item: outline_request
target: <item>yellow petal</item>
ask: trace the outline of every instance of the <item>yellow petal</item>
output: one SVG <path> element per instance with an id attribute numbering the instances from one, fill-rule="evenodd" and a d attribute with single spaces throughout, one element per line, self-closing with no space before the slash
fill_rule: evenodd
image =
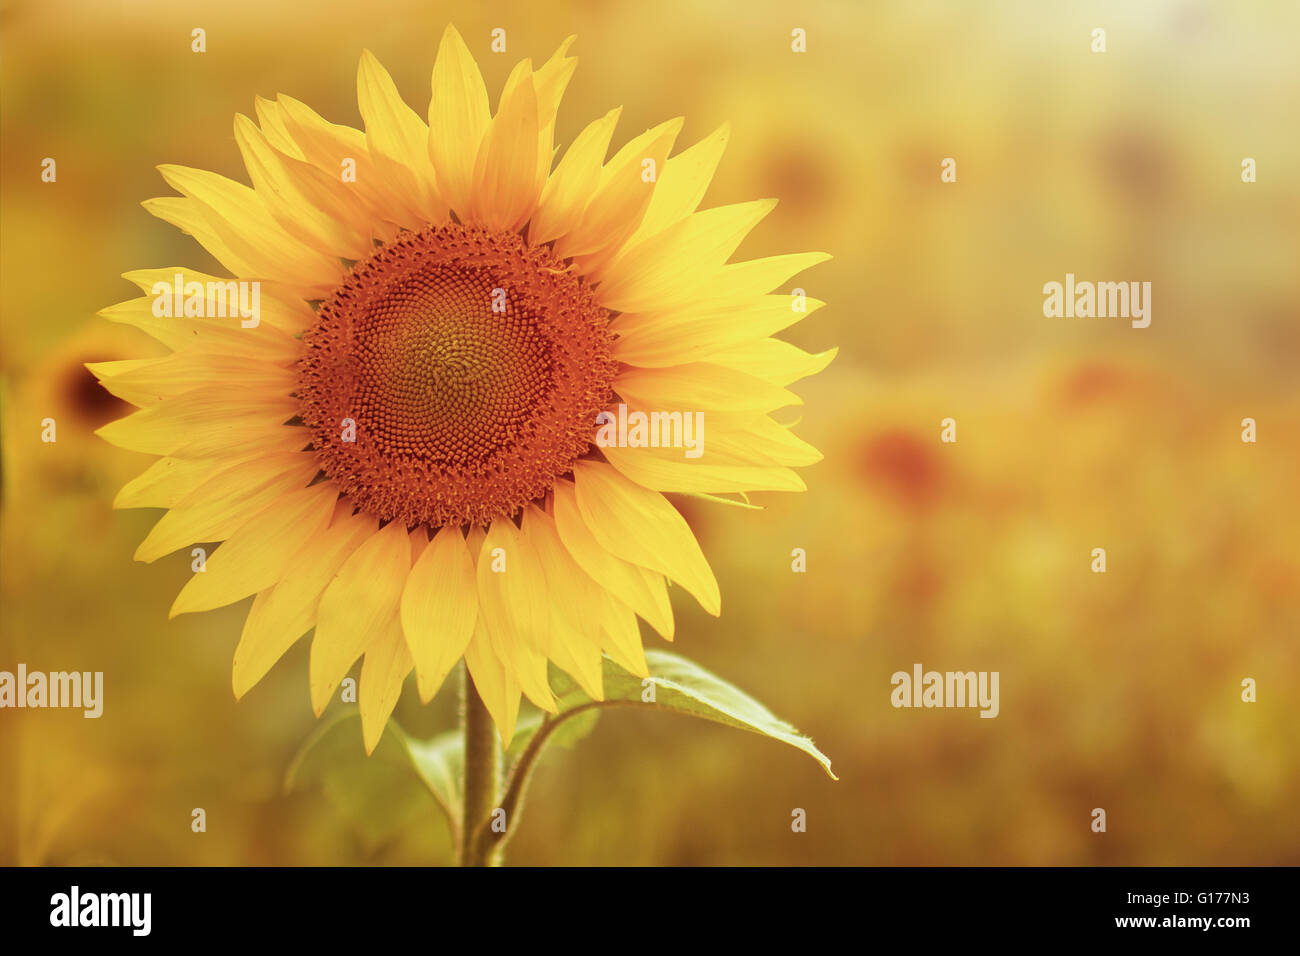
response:
<path id="1" fill-rule="evenodd" d="M 369 228 L 374 238 L 387 242 L 392 240 L 397 232 L 396 219 L 399 214 L 385 178 L 380 175 L 370 155 L 365 134 L 353 128 L 328 122 L 305 104 L 291 97 L 280 95 L 275 102 L 264 107 L 258 113 L 278 113 L 279 120 L 307 161 L 324 173 L 332 184 L 337 184 L 355 195 L 369 210 L 367 221 L 356 225 Z M 264 119 L 264 133 L 271 134 Z"/>
<path id="2" fill-rule="evenodd" d="M 800 321 L 823 306 L 824 302 L 813 298 L 795 299 L 788 295 L 751 296 L 731 303 L 715 303 L 659 312 L 618 315 L 609 326 L 617 336 L 614 346 L 615 357 L 623 363 L 644 367 L 663 367 L 708 359 L 712 354 L 725 348 L 769 336 Z"/>
<path id="3" fill-rule="evenodd" d="M 302 479 L 302 486 L 306 486 L 317 471 L 313 454 L 304 450 L 218 461 L 218 466 L 212 469 L 206 479 L 177 502 L 177 506 L 183 508 L 239 498 L 280 478 Z"/>
<path id="4" fill-rule="evenodd" d="M 289 129 L 283 110 L 277 102 L 255 95 L 255 109 L 257 121 L 268 141 L 275 149 L 289 157 L 306 162 L 308 157 L 295 140 Z"/>
<path id="5" fill-rule="evenodd" d="M 614 384 L 615 390 L 628 404 L 659 411 L 700 411 L 705 413 L 705 424 L 710 411 L 747 411 L 766 412 L 789 405 L 803 405 L 802 399 L 795 393 L 750 374 L 710 363 L 690 363 L 685 365 L 646 369 L 631 367 L 618 374 Z"/>
<path id="6" fill-rule="evenodd" d="M 835 347 L 816 354 L 808 353 L 787 342 L 770 338 L 736 344 L 710 355 L 710 363 L 752 375 L 776 386 L 783 387 L 825 369 L 839 352 Z"/>
<path id="7" fill-rule="evenodd" d="M 327 524 L 334 510 L 337 494 L 333 486 L 327 483 L 285 494 L 245 523 L 208 558 L 203 572 L 194 574 L 176 598 L 169 615 L 208 610 L 230 604 L 270 587 L 280 580 L 296 553 L 314 540 Z"/>
<path id="8" fill-rule="evenodd" d="M 700 603 L 706 612 L 716 616 L 720 613 L 720 594 L 716 580 L 686 521 L 660 493 L 638 486 L 603 463 L 580 461 L 574 467 L 577 505 L 584 522 L 602 547 L 627 561 L 662 572 L 685 587 Z"/>
<path id="9" fill-rule="evenodd" d="M 344 271 L 338 260 L 302 244 L 279 225 L 253 189 L 211 172 L 174 165 L 166 164 L 158 167 L 168 184 L 200 205 L 207 215 L 208 224 L 226 246 L 235 250 L 252 271 L 246 274 L 246 278 L 273 279 L 304 287 L 331 289 L 343 279 Z"/>
<path id="10" fill-rule="evenodd" d="M 606 593 L 603 608 L 603 633 L 605 650 L 618 665 L 637 676 L 644 677 L 649 675 L 636 617 L 629 608 L 612 595 Z"/>
<path id="11" fill-rule="evenodd" d="M 181 277 L 182 293 L 187 309 L 191 296 L 186 290 L 193 282 L 203 286 L 201 306 L 206 314 L 215 316 L 230 310 L 238 290 L 229 278 L 212 276 L 184 267 L 159 269 L 141 269 L 123 273 L 124 277 L 152 296 L 161 295 L 165 288 L 174 292 L 177 274 Z M 259 324 L 246 328 L 235 318 L 216 318 L 205 320 L 214 323 L 222 323 L 249 339 L 284 332 L 294 336 L 315 325 L 317 318 L 313 310 L 300 297 L 284 294 L 276 285 L 263 282 L 260 287 Z M 172 316 L 167 321 L 180 323 L 184 320 L 179 316 Z"/>
<path id="12" fill-rule="evenodd" d="M 467 212 L 472 194 L 474 168 L 480 145 L 487 131 L 491 118 L 486 88 L 478 67 L 460 35 L 453 26 L 448 25 L 443 35 L 432 75 L 432 95 L 429 110 L 429 129 L 428 149 L 443 198 L 457 212 Z"/>
<path id="13" fill-rule="evenodd" d="M 323 173 L 304 161 L 294 159 L 277 152 L 253 122 L 241 114 L 235 117 L 235 138 L 256 192 L 279 225 L 301 242 L 331 257 L 362 258 L 371 250 L 369 235 L 354 229 L 348 218 L 336 215 L 336 198 L 321 181 Z"/>
<path id="14" fill-rule="evenodd" d="M 564 40 L 549 60 L 534 73 L 541 124 L 546 125 L 554 122 L 565 90 L 577 65 L 577 58 L 567 56 L 567 51 L 577 37 L 572 35 Z"/>
<path id="15" fill-rule="evenodd" d="M 143 473 L 126 484 L 115 497 L 112 507 L 119 509 L 147 507 L 170 508 L 199 487 L 221 469 L 260 457 L 253 453 L 242 458 L 232 459 L 183 459 L 164 457 L 157 460 Z"/>
<path id="16" fill-rule="evenodd" d="M 363 515 L 350 515 L 351 507 L 341 502 L 330 526 L 294 556 L 284 576 L 273 588 L 258 595 L 246 620 L 234 658 L 232 685 L 236 698 L 241 697 L 258 682 L 292 645 L 315 624 L 320 597 L 341 566 L 376 530 L 377 520 Z"/>
<path id="17" fill-rule="evenodd" d="M 474 218 L 488 229 L 495 231 L 516 231 L 527 221 L 535 208 L 541 185 L 537 177 L 538 153 L 538 105 L 529 60 L 519 63 L 507 81 L 497 115 L 492 120 L 480 147 L 475 168 L 474 192 L 470 205 Z"/>
<path id="18" fill-rule="evenodd" d="M 775 200 L 759 200 L 710 209 L 693 214 L 618 256 L 594 278 L 602 280 L 597 293 L 602 305 L 614 311 L 631 312 L 669 308 L 693 302 L 711 282 L 745 237 L 775 206 Z"/>
<path id="19" fill-rule="evenodd" d="M 822 460 L 822 454 L 814 447 L 796 436 L 790 427 L 779 424 L 767 416 L 739 416 L 714 415 L 714 426 L 707 455 L 716 456 L 726 462 L 800 467 L 810 465 Z"/>
<path id="20" fill-rule="evenodd" d="M 602 650 L 600 642 L 602 632 L 596 631 L 596 640 L 592 641 L 572 628 L 565 622 L 557 619 L 553 624 L 555 635 L 549 654 L 555 665 L 575 680 L 587 696 L 597 701 L 604 700 Z"/>
<path id="21" fill-rule="evenodd" d="M 291 392 L 295 386 L 296 376 L 292 370 L 240 356 L 223 355 L 215 352 L 191 350 L 157 359 L 124 362 L 90 363 L 85 365 L 109 392 L 139 407 L 152 405 L 200 388 L 218 390 L 226 394 Z"/>
<path id="22" fill-rule="evenodd" d="M 477 586 L 480 614 L 494 646 L 505 663 L 512 667 L 525 694 L 539 707 L 554 712 L 555 702 L 547 681 L 546 656 L 549 643 L 549 614 L 545 572 L 535 550 L 508 518 L 493 522 L 482 545 L 477 562 Z"/>
<path id="23" fill-rule="evenodd" d="M 729 264 L 723 267 L 709 283 L 705 291 L 710 299 L 728 300 L 743 296 L 768 294 L 798 273 L 830 259 L 829 253 L 810 252 L 769 257 Z"/>
<path id="24" fill-rule="evenodd" d="M 529 226 L 529 238 L 534 245 L 546 243 L 567 233 L 578 225 L 600 181 L 601 169 L 621 108 L 615 108 L 587 126 L 571 144 L 542 191 L 537 210 Z"/>
<path id="25" fill-rule="evenodd" d="M 534 73 L 534 83 L 538 105 L 539 138 L 537 159 L 536 188 L 534 195 L 538 195 L 547 178 L 553 157 L 555 124 L 560 102 L 576 67 L 577 59 L 566 55 L 576 36 L 569 36 L 546 63 Z"/>
<path id="26" fill-rule="evenodd" d="M 657 491 L 697 494 L 714 494 L 759 491 L 805 491 L 806 486 L 802 479 L 788 468 L 780 466 L 715 463 L 713 459 L 683 459 L 680 450 L 661 448 L 632 449 L 611 447 L 603 450 L 610 464 L 620 473 L 643 487 Z"/>
<path id="27" fill-rule="evenodd" d="M 626 144 L 602 169 L 597 188 L 578 225 L 558 240 L 555 249 L 560 257 L 594 256 L 600 252 L 611 257 L 638 227 L 653 194 L 654 183 L 643 178 L 647 160 L 653 161 L 656 169 L 661 167 L 682 126 L 681 117 L 652 128 Z"/>
<path id="28" fill-rule="evenodd" d="M 651 202 L 640 225 L 626 245 L 630 248 L 672 226 L 695 211 L 702 200 L 712 179 L 730 136 L 729 124 L 724 123 L 714 133 L 677 155 L 667 160 L 657 182 Z"/>
<path id="29" fill-rule="evenodd" d="M 368 49 L 362 55 L 358 72 L 358 102 L 366 129 L 367 144 L 376 167 L 390 182 L 390 191 L 405 204 L 408 213 L 402 224 L 417 229 L 426 224 L 445 221 L 447 210 L 436 188 L 436 175 L 428 150 L 429 129 L 423 119 L 403 101 L 389 73 Z"/>
<path id="30" fill-rule="evenodd" d="M 193 348 L 201 350 L 261 359 L 275 364 L 288 365 L 296 361 L 301 349 L 300 344 L 283 332 L 264 322 L 253 328 L 241 328 L 239 323 L 226 319 L 199 317 L 171 317 L 155 315 L 155 299 L 146 296 L 128 300 L 101 310 L 98 315 L 111 321 L 129 325 L 141 330 L 172 350 Z"/>
<path id="31" fill-rule="evenodd" d="M 458 528 L 444 528 L 438 532 L 415 562 L 404 586 L 400 608 L 403 633 L 415 662 L 421 699 L 426 702 L 432 699 L 452 668 L 463 655 L 473 633 L 478 616 L 478 598 L 474 562 L 464 537 Z"/>
<path id="32" fill-rule="evenodd" d="M 553 490 L 554 517 L 559 538 L 573 559 L 599 586 L 620 598 L 666 639 L 672 641 L 674 633 L 674 619 L 663 576 L 619 558 L 601 546 L 584 522 L 579 512 L 573 483 L 560 480 Z"/>
<path id="33" fill-rule="evenodd" d="M 302 430 L 282 425 L 297 413 L 297 401 L 288 395 L 233 395 L 222 391 L 194 390 L 155 404 L 101 427 L 96 433 L 112 444 L 130 450 L 162 455 L 179 455 L 185 457 L 203 457 L 229 452 L 235 453 L 255 442 L 261 447 L 278 446 L 287 451 L 304 446 L 306 435 Z"/>
<path id="34" fill-rule="evenodd" d="M 412 669 L 412 660 L 399 627 L 393 626 L 383 633 L 366 649 L 360 677 L 358 700 L 366 753 L 371 755 L 381 738 L 387 722 L 397 702 L 405 679 Z"/>
<path id="35" fill-rule="evenodd" d="M 601 657 L 601 617 L 597 610 L 602 600 L 601 589 L 572 559 L 560 541 L 553 519 L 531 504 L 524 512 L 522 528 L 523 535 L 533 546 L 545 571 L 549 602 L 551 639 L 547 653 L 560 667 L 573 676 L 593 699 L 603 699 L 603 683 Z"/>
<path id="36" fill-rule="evenodd" d="M 411 562 L 413 567 L 427 548 L 429 544 L 429 530 L 423 526 L 419 526 L 410 531 L 409 535 L 411 547 Z"/>
<path id="37" fill-rule="evenodd" d="M 149 388 L 139 387 L 127 376 L 132 373 L 138 373 L 165 362 L 168 356 L 155 358 L 84 363 L 84 367 L 94 376 L 105 389 L 122 400 L 139 407 L 143 407 L 179 393 L 174 389 L 166 389 L 165 394 Z"/>
<path id="38" fill-rule="evenodd" d="M 228 468 L 188 495 L 157 522 L 135 552 L 135 560 L 149 563 L 180 548 L 198 543 L 222 541 L 230 537 L 254 516 L 289 493 L 306 486 L 318 470 L 312 456 L 299 454 L 289 463 L 284 463 L 284 456 L 266 456 Z"/>
<path id="39" fill-rule="evenodd" d="M 211 224 L 208 212 L 201 204 L 187 197 L 159 197 L 143 201 L 141 205 L 152 215 L 180 229 L 183 233 L 192 237 L 227 269 L 235 275 L 256 277 L 259 273 L 259 266 L 248 257 L 252 253 L 241 244 L 229 244 Z"/>
<path id="40" fill-rule="evenodd" d="M 486 627 L 480 617 L 473 637 L 465 652 L 464 658 L 475 688 L 498 729 L 503 747 L 507 747 L 513 736 L 520 703 L 520 687 L 504 663 L 498 656 L 488 635 Z"/>
<path id="41" fill-rule="evenodd" d="M 346 560 L 322 595 L 317 614 L 316 632 L 311 646 L 310 679 L 313 708 L 319 717 L 334 690 L 359 656 L 391 629 L 401 628 L 398 613 L 403 584 L 410 570 L 410 544 L 406 529 L 398 522 L 391 522 L 365 542 Z"/>
<path id="42" fill-rule="evenodd" d="M 789 467 L 809 465 L 821 460 L 821 453 L 764 414 L 709 412 L 696 422 L 693 437 L 696 457 L 689 457 L 679 432 L 662 441 L 661 447 L 632 448 L 603 447 L 605 458 L 620 472 L 642 486 L 660 491 L 705 494 L 757 491 L 804 491 L 804 481 Z M 653 419 L 654 410 L 631 404 L 628 414 L 640 411 Z"/>

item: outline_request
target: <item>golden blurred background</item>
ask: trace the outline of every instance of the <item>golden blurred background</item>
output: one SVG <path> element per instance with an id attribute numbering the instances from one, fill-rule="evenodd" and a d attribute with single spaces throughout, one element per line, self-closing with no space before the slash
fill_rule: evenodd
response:
<path id="1" fill-rule="evenodd" d="M 247 604 L 167 622 L 167 608 L 191 571 L 185 551 L 146 567 L 130 556 L 159 513 L 110 511 L 113 494 L 151 460 L 107 446 L 90 432 L 123 411 L 80 363 L 153 354 L 145 335 L 95 317 L 96 310 L 136 295 L 121 272 L 182 264 L 221 271 L 197 244 L 138 205 L 169 191 L 153 167 L 164 162 L 211 168 L 246 182 L 231 130 L 235 112 L 252 113 L 254 95 L 292 94 L 334 121 L 360 126 L 354 83 L 361 48 L 373 50 L 422 114 L 438 36 L 454 21 L 481 62 L 493 100 L 517 58 L 543 60 L 571 33 L 580 63 L 560 114 L 557 143 L 567 144 L 589 119 L 623 104 L 616 144 L 669 116 L 686 115 L 683 146 L 730 120 L 734 134 L 706 204 L 776 195 L 782 203 L 741 249 L 744 258 L 820 248 L 836 257 L 795 282 L 831 305 L 786 336 L 806 349 L 841 348 L 829 371 L 803 383 L 800 434 L 825 452 L 803 495 L 757 495 L 763 512 L 684 502 L 723 588 L 721 620 L 675 594 L 679 651 L 740 686 L 817 740 L 842 779 L 772 741 L 684 718 L 614 711 L 574 750 L 554 750 L 538 775 L 509 858 L 519 864 L 1300 864 L 1300 652 L 1300 278 L 1299 8 L 1291 2 L 1169 0 L 1143 2 L 601 2 L 498 3 L 7 0 L 0 11 L 3 478 L 1 668 L 104 670 L 104 717 L 56 711 L 0 711 L 0 864 L 307 864 L 448 862 L 447 834 L 431 800 L 358 752 L 323 784 L 283 793 L 284 771 L 312 729 L 304 641 L 240 704 L 230 693 L 230 663 Z M 918 662 L 938 670 L 999 670 L 1001 714 L 891 708 L 889 676 Z M 1042 285 L 1070 271 L 1082 279 L 1151 281 L 1152 324 L 1043 317 Z M 422 709 L 409 683 L 395 717 L 425 737 L 454 720 L 451 689 Z M 507 29 L 507 54 L 489 53 L 491 28 Z M 1092 548 L 1107 549 L 1107 574 L 1090 573 Z M 942 158 L 957 159 L 958 182 L 940 183 Z M 1258 420 L 1258 443 L 1240 441 L 1242 418 Z M 39 441 L 43 418 L 58 420 L 58 442 Z M 1242 158 L 1258 161 L 1258 183 L 1241 182 Z M 807 573 L 791 573 L 792 548 L 807 549 Z M 1092 808 L 1107 809 L 1107 833 L 1090 831 Z M 192 28 L 207 30 L 207 53 L 191 53 Z M 57 183 L 41 182 L 42 158 L 57 159 Z M 945 417 L 957 421 L 957 443 L 938 441 Z M 792 808 L 807 810 L 807 833 L 791 832 Z M 1245 677 L 1258 680 L 1258 703 L 1241 702 Z M 791 52 L 791 29 L 807 31 L 807 53 Z M 192 808 L 207 810 L 207 832 L 191 832 Z M 1106 29 L 1107 53 L 1090 50 L 1095 27 Z"/>

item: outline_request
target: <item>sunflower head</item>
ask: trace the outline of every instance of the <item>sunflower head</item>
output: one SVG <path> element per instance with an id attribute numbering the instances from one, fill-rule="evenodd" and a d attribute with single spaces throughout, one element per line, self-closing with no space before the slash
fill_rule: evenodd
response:
<path id="1" fill-rule="evenodd" d="M 830 362 L 771 337 L 822 304 L 776 291 L 796 273 L 828 257 L 815 252 L 730 263 L 738 244 L 774 205 L 767 200 L 699 210 L 729 135 L 726 127 L 674 155 L 679 119 L 647 130 L 609 156 L 617 109 L 583 128 L 553 167 L 557 110 L 576 63 L 568 39 L 540 69 L 524 60 L 510 73 L 493 114 L 482 77 L 462 38 L 449 26 L 437 52 L 427 121 L 403 101 L 388 73 L 368 51 L 361 56 L 357 90 L 365 131 L 330 123 L 294 99 L 256 100 L 256 121 L 238 115 L 234 130 L 251 186 L 188 167 L 159 167 L 178 195 L 146 201 L 146 209 L 197 239 L 232 275 L 215 278 L 181 267 L 127 273 L 145 295 L 105 310 L 106 317 L 141 328 L 173 350 L 163 358 L 91 365 L 105 387 L 139 409 L 99 431 L 114 444 L 159 458 L 117 496 L 116 506 L 167 508 L 135 555 L 148 562 L 180 548 L 219 542 L 176 599 L 172 614 L 210 609 L 254 596 L 234 658 L 234 691 L 245 694 L 298 639 L 311 630 L 311 695 L 318 714 L 360 657 L 359 699 L 366 749 L 373 749 L 411 670 L 426 702 L 462 658 L 504 741 L 511 738 L 522 694 L 544 710 L 555 710 L 546 672 L 552 662 L 600 700 L 602 655 L 635 674 L 646 674 L 638 618 L 671 641 L 670 582 L 685 588 L 712 615 L 721 612 L 718 586 L 689 526 L 664 493 L 724 498 L 757 490 L 803 490 L 793 468 L 819 460 L 818 453 L 770 416 L 800 400 L 787 386 Z"/>

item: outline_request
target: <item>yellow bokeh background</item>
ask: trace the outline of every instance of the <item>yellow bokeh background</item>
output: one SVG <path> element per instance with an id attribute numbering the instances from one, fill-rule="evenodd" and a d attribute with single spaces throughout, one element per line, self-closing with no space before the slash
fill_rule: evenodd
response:
<path id="1" fill-rule="evenodd" d="M 1300 8 L 1285 2 L 690 2 L 405 3 L 7 0 L 0 9 L 0 206 L 3 438 L 0 669 L 103 670 L 106 688 L 101 720 L 66 711 L 0 711 L 0 864 L 300 864 L 448 862 L 446 831 L 431 802 L 396 787 L 359 820 L 349 786 L 382 779 L 361 758 L 320 786 L 284 793 L 284 770 L 313 727 L 304 640 L 239 704 L 230 691 L 230 661 L 247 604 L 167 621 L 168 606 L 191 571 L 184 551 L 146 567 L 130 557 L 158 513 L 111 511 L 112 495 L 150 459 L 109 447 L 91 432 L 121 411 L 80 363 L 157 354 L 151 341 L 94 313 L 136 294 L 121 272 L 178 265 L 221 271 L 195 242 L 147 214 L 139 202 L 169 192 L 153 168 L 162 162 L 207 167 L 244 181 L 231 123 L 258 95 L 293 94 L 333 121 L 359 126 L 354 74 L 363 46 L 381 58 L 416 111 L 424 112 L 437 37 L 454 21 L 481 62 L 493 100 L 516 58 L 543 60 L 571 33 L 580 62 L 559 117 L 558 144 L 613 106 L 624 105 L 616 143 L 670 116 L 685 115 L 684 146 L 730 120 L 733 137 L 706 204 L 775 195 L 782 202 L 740 250 L 745 257 L 818 249 L 836 257 L 794 281 L 831 305 L 786 335 L 805 349 L 841 349 L 828 371 L 801 384 L 800 434 L 825 452 L 800 495 L 758 494 L 762 512 L 683 502 L 723 588 L 720 620 L 675 592 L 679 651 L 723 675 L 813 736 L 842 779 L 775 742 L 679 717 L 610 712 L 574 750 L 554 750 L 538 775 L 509 857 L 523 864 L 1199 864 L 1300 863 L 1300 649 L 1300 139 L 1298 131 Z M 938 670 L 999 670 L 1001 714 L 891 708 L 889 676 L 918 662 Z M 1043 317 L 1041 286 L 1070 272 L 1082 279 L 1152 282 L 1152 323 Z M 423 709 L 408 684 L 395 719 L 424 736 L 454 720 L 452 687 Z M 507 55 L 488 52 L 491 28 L 507 29 Z M 942 158 L 957 159 L 958 182 L 940 183 Z M 1258 443 L 1239 440 L 1244 417 L 1257 419 Z M 1242 158 L 1258 161 L 1258 183 L 1241 182 Z M 207 30 L 207 53 L 190 52 L 192 28 Z M 1092 808 L 1107 809 L 1107 833 L 1090 831 Z M 1107 549 L 1107 573 L 1090 573 L 1094 547 Z M 791 549 L 806 549 L 807 573 L 791 573 Z M 40 181 L 43 158 L 57 159 L 57 183 Z M 207 810 L 207 833 L 190 832 L 194 807 Z M 58 442 L 40 442 L 45 417 L 57 419 Z M 793 28 L 807 30 L 807 53 L 790 51 Z M 938 441 L 946 417 L 957 421 L 957 443 Z M 1258 681 L 1258 702 L 1241 701 L 1242 679 Z M 791 832 L 793 808 L 807 810 L 807 833 Z M 1093 28 L 1106 29 L 1107 52 L 1090 51 Z"/>

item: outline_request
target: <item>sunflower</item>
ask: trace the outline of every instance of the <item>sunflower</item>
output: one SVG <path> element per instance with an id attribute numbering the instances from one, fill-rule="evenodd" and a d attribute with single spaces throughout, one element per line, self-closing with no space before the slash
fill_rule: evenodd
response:
<path id="1" fill-rule="evenodd" d="M 567 672 L 593 698 L 602 699 L 602 654 L 634 674 L 647 675 L 637 617 L 669 641 L 675 631 L 667 584 L 681 585 L 712 615 L 720 614 L 720 588 L 688 524 L 664 492 L 734 501 L 751 490 L 804 490 L 793 469 L 821 457 L 770 414 L 801 401 L 787 386 L 831 361 L 770 337 L 823 304 L 772 290 L 828 255 L 807 253 L 728 263 L 739 243 L 775 205 L 766 199 L 698 211 L 729 135 L 726 126 L 670 158 L 681 119 L 650 128 L 606 159 L 619 110 L 588 124 L 553 167 L 556 110 L 576 65 L 568 39 L 539 70 L 523 60 L 510 73 L 493 116 L 483 78 L 461 36 L 449 26 L 435 61 L 427 123 L 402 100 L 389 74 L 369 51 L 361 56 L 357 93 L 365 131 L 332 124 L 292 97 L 256 101 L 257 122 L 237 115 L 233 129 L 252 187 L 203 170 L 166 165 L 159 172 L 180 195 L 146 201 L 145 209 L 197 239 L 235 278 L 214 277 L 180 267 L 126 273 L 145 295 L 104 310 L 105 317 L 141 328 L 171 350 L 165 357 L 91 364 L 105 388 L 139 409 L 98 431 L 116 446 L 161 457 L 120 491 L 114 506 L 168 509 L 135 552 L 146 563 L 190 545 L 221 542 L 175 599 L 172 616 L 253 599 L 234 657 L 233 692 L 244 695 L 298 639 L 311 630 L 310 694 L 318 716 L 360 657 L 358 700 L 366 749 L 373 750 L 411 670 L 427 703 L 460 659 L 504 741 L 510 741 L 523 695 L 542 710 L 555 711 L 547 662 Z M 679 443 L 598 443 L 598 424 L 639 414 L 695 415 L 706 428 L 698 456 L 684 455 Z"/>

